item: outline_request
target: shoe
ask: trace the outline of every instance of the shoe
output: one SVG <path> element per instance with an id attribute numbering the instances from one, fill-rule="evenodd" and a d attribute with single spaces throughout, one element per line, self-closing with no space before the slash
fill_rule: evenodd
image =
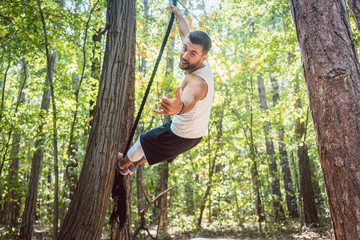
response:
<path id="1" fill-rule="evenodd" d="M 129 175 L 131 175 L 135 173 L 137 170 L 139 168 L 134 165 L 132 163 L 128 168 L 129 171 Z"/>
<path id="2" fill-rule="evenodd" d="M 124 169 L 126 168 L 121 168 L 120 166 L 120 162 L 123 158 L 123 154 L 122 153 L 118 153 L 116 165 L 116 168 L 119 173 L 123 175 L 128 175 L 130 171 L 129 170 L 128 168 Z"/>

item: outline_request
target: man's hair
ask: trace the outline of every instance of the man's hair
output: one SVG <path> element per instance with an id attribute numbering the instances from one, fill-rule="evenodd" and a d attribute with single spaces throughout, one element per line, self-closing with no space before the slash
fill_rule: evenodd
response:
<path id="1" fill-rule="evenodd" d="M 211 47 L 212 46 L 211 41 L 211 40 L 208 34 L 202 31 L 198 30 L 194 31 L 192 31 L 188 36 L 189 40 L 194 44 L 198 44 L 203 46 L 203 53 L 206 54 L 207 54 Z"/>

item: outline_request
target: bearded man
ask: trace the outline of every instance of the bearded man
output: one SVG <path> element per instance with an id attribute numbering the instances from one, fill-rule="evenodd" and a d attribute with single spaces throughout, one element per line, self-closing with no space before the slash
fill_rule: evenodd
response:
<path id="1" fill-rule="evenodd" d="M 153 110 L 154 113 L 164 115 L 174 115 L 172 120 L 161 126 L 153 129 L 141 135 L 130 149 L 125 157 L 119 154 L 116 166 L 117 170 L 123 175 L 132 174 L 136 171 L 138 166 L 146 161 L 151 165 L 164 161 L 171 161 L 181 154 L 196 146 L 201 140 L 206 133 L 209 121 L 214 92 L 213 73 L 207 60 L 209 56 L 208 53 L 211 47 L 211 39 L 204 31 L 191 31 L 187 23 L 176 6 L 172 5 L 170 7 L 176 18 L 178 23 L 180 36 L 183 44 L 180 54 L 180 62 L 178 67 L 184 71 L 180 86 L 176 88 L 174 99 L 163 97 L 160 103 L 159 110 Z"/>

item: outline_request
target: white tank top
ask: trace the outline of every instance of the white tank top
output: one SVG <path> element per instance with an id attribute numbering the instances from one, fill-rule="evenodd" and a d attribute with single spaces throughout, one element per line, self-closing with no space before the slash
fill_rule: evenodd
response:
<path id="1" fill-rule="evenodd" d="M 207 61 L 204 61 L 204 67 L 201 68 L 191 73 L 200 77 L 207 83 L 208 87 L 207 94 L 205 98 L 197 102 L 192 110 L 186 113 L 179 115 L 174 116 L 170 127 L 172 132 L 177 135 L 184 138 L 199 138 L 205 135 L 208 125 L 210 118 L 211 107 L 212 105 L 214 93 L 213 74 L 209 64 Z M 181 85 L 185 78 L 185 73 L 181 81 Z"/>

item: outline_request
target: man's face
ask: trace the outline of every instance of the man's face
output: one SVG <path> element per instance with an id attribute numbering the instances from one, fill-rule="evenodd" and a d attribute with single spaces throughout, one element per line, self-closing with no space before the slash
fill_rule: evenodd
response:
<path id="1" fill-rule="evenodd" d="M 184 43 L 182 49 L 180 53 L 180 61 L 179 65 L 180 69 L 185 70 L 191 70 L 196 69 L 201 67 L 204 61 L 205 60 L 206 60 L 208 56 L 207 54 L 203 54 L 203 46 L 198 44 L 194 44 L 189 40 L 191 39 L 187 38 Z"/>

